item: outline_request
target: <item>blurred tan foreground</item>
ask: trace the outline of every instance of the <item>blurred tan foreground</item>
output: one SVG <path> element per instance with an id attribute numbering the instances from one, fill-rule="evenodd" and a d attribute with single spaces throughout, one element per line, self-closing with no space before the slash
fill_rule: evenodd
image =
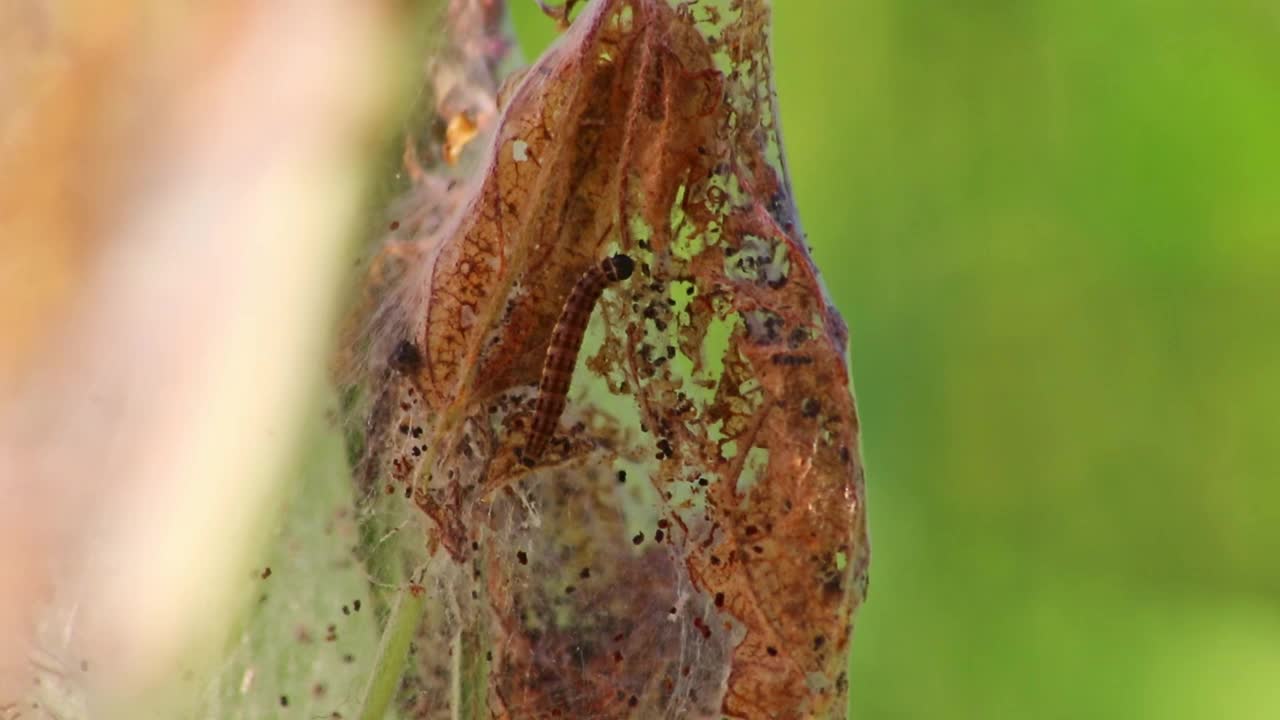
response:
<path id="1" fill-rule="evenodd" d="M 228 579 L 244 570 L 244 554 L 294 447 L 296 420 L 323 364 L 345 237 L 352 222 L 385 93 L 393 9 L 388 3 L 306 2 L 134 3 L 15 0 L 0 4 L 0 420 L 0 708 L 14 708 L 32 686 L 35 668 L 87 689 L 90 706 L 106 709 L 162 682 L 178 661 L 224 637 L 229 613 Z"/>

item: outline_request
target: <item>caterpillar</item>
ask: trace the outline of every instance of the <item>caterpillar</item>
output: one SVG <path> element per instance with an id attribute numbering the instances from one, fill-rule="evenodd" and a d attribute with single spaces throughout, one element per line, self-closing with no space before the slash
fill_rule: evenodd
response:
<path id="1" fill-rule="evenodd" d="M 634 261 L 626 254 L 617 254 L 588 269 L 578 280 L 568 297 L 553 330 L 541 376 L 530 436 L 524 451 L 523 462 L 530 466 L 540 458 L 557 426 L 560 417 L 566 405 L 566 397 L 582 341 L 592 310 L 607 285 L 630 278 L 634 270 Z"/>

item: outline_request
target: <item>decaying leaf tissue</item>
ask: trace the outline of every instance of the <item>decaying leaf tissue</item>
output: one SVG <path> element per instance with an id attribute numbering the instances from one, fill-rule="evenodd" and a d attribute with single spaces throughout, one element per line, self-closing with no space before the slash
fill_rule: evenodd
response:
<path id="1" fill-rule="evenodd" d="M 495 2 L 457 3 L 449 67 L 434 69 L 435 122 L 405 146 L 413 186 L 392 212 L 392 229 L 373 253 L 355 392 L 362 414 L 357 477 L 369 501 L 411 503 L 430 521 L 414 586 L 433 597 L 397 701 L 408 716 L 502 717 L 843 718 L 847 699 L 846 666 L 853 614 L 865 595 L 868 554 L 856 411 L 848 387 L 845 326 L 827 299 L 807 251 L 787 181 L 772 89 L 765 0 L 707 3 L 658 0 L 594 0 L 535 65 L 498 83 L 506 43 Z M 534 434 L 538 390 L 554 328 L 578 279 L 614 255 L 634 259 L 634 272 L 599 283 L 599 301 L 574 311 L 590 319 L 565 408 L 543 450 L 524 455 Z"/>

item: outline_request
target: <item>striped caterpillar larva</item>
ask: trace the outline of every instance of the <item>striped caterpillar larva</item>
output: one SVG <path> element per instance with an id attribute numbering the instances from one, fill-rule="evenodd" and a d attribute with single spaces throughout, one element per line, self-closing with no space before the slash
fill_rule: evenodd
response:
<path id="1" fill-rule="evenodd" d="M 631 277 L 635 264 L 628 255 L 619 254 L 608 258 L 587 270 L 579 279 L 570 293 L 554 328 L 548 348 L 541 377 L 530 437 L 524 451 L 524 463 L 531 465 L 540 458 L 557 426 L 564 408 L 578 354 L 592 310 L 607 285 Z"/>

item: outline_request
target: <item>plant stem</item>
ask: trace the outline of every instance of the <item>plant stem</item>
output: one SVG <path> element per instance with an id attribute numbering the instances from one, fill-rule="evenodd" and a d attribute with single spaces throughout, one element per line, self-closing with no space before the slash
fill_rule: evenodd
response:
<path id="1" fill-rule="evenodd" d="M 453 648 L 455 665 L 453 675 L 452 700 L 453 720 L 479 720 L 488 716 L 486 697 L 488 685 L 488 662 L 483 639 L 485 635 L 476 628 L 469 628 L 456 633 L 453 642 Z"/>
<path id="2" fill-rule="evenodd" d="M 398 591 L 381 639 L 373 667 L 356 716 L 359 720 L 382 720 L 404 674 L 410 646 L 424 614 L 426 605 L 425 592 L 420 591 L 416 594 L 406 587 Z"/>

